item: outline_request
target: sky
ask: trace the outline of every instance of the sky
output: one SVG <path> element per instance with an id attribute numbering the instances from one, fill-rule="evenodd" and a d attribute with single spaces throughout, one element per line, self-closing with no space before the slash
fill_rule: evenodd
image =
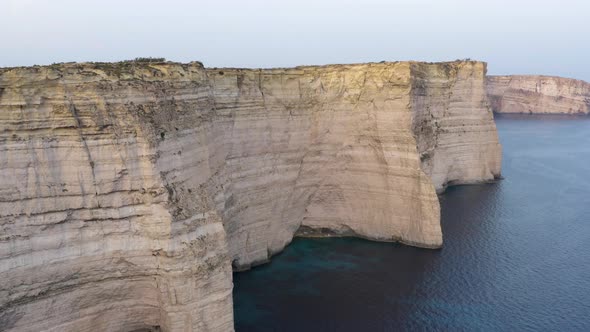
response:
<path id="1" fill-rule="evenodd" d="M 75 61 L 115 61 L 152 56 L 180 62 L 201 61 L 208 67 L 286 67 L 300 65 L 408 60 L 441 61 L 469 58 L 488 62 L 489 74 L 535 74 L 563 76 L 590 81 L 590 0 L 374 0 L 193 0 L 83 0 L 0 0 L 0 29 L 2 36 L 0 51 L 0 67 L 28 65 Z"/>

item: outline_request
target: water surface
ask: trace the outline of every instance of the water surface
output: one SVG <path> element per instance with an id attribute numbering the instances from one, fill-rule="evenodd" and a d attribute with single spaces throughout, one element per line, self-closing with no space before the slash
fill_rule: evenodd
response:
<path id="1" fill-rule="evenodd" d="M 451 187 L 441 198 L 444 245 L 443 250 L 426 250 L 395 244 L 371 242 L 357 239 L 297 239 L 270 263 L 246 272 L 234 274 L 236 331 L 411 331 L 431 330 L 464 331 L 498 330 L 505 331 L 590 331 L 590 117 L 497 116 L 497 124 L 504 151 L 503 168 L 504 180 L 493 184 Z"/>

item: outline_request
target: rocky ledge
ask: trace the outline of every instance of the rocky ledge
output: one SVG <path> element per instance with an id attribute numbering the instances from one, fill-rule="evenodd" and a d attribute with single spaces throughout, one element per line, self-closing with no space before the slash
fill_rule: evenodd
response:
<path id="1" fill-rule="evenodd" d="M 199 63 L 87 63 L 0 69 L 0 309 L 0 329 L 10 331 L 122 331 L 159 328 L 165 331 L 232 331 L 232 268 L 240 270 L 265 261 L 283 249 L 296 233 L 318 236 L 356 236 L 379 241 L 397 241 L 430 249 L 442 246 L 439 203 L 436 193 L 449 184 L 485 182 L 500 176 L 501 150 L 485 89 L 485 63 L 470 61 L 444 63 L 403 62 L 299 67 L 288 69 L 206 69 Z"/>

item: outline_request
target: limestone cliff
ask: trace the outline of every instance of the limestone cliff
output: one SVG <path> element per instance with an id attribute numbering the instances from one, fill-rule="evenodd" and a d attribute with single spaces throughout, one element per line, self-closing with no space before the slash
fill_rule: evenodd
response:
<path id="1" fill-rule="evenodd" d="M 468 183 L 488 180 L 500 174 L 500 148 L 484 90 L 485 64 L 475 62 L 428 64 L 405 62 L 260 70 L 248 69 L 206 69 L 199 63 L 127 63 L 111 64 L 65 64 L 56 66 L 0 69 L 0 319 L 0 329 L 19 331 L 59 331 L 132 330 L 158 326 L 167 331 L 203 330 L 222 331 L 232 330 L 231 271 L 264 262 L 287 245 L 296 232 L 305 235 L 349 235 L 384 241 L 398 241 L 422 247 L 442 246 L 439 205 L 435 191 L 450 183 Z"/>
<path id="2" fill-rule="evenodd" d="M 417 63 L 412 66 L 413 86 L 413 109 L 414 119 L 413 126 L 422 163 L 422 168 L 431 178 L 438 192 L 443 191 L 448 184 L 463 184 L 494 180 L 500 176 L 501 162 L 501 150 L 495 124 L 486 94 L 485 76 L 487 64 L 479 62 L 463 62 L 459 64 L 431 64 Z"/>
<path id="3" fill-rule="evenodd" d="M 200 65 L 139 66 L 78 64 L 5 70 L 0 77 L 0 242 L 0 329 L 19 331 L 126 331 L 160 325 L 168 331 L 201 330 L 229 330 L 233 327 L 231 270 L 225 232 L 214 202 L 208 192 L 212 172 L 222 164 L 225 156 L 217 149 L 220 142 L 211 129 L 212 105 L 206 73 Z"/>
<path id="4" fill-rule="evenodd" d="M 494 112 L 501 113 L 553 114 L 590 114 L 590 83 L 579 80 L 546 76 L 488 76 L 487 81 L 487 90 Z"/>

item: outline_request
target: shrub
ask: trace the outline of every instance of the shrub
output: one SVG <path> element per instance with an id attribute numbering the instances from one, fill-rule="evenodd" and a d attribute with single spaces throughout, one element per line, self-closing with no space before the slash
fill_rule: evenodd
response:
<path id="1" fill-rule="evenodd" d="M 166 60 L 165 58 L 151 57 L 138 57 L 133 60 L 133 61 L 138 62 L 146 62 L 150 63 L 155 62 L 165 62 Z"/>

